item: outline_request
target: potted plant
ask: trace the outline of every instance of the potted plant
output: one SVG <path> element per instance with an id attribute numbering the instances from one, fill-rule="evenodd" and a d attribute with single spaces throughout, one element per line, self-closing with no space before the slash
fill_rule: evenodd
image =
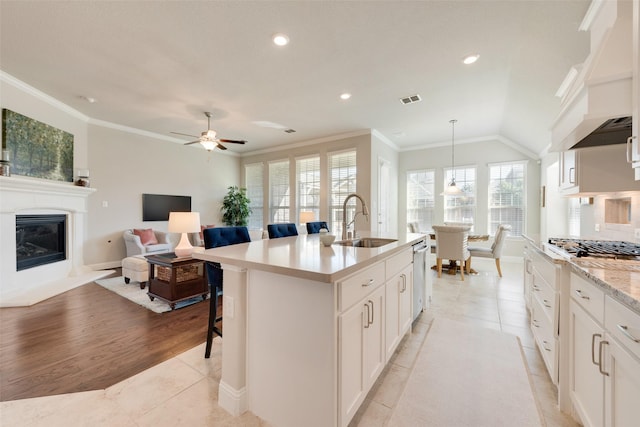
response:
<path id="1" fill-rule="evenodd" d="M 222 219 L 225 224 L 229 226 L 247 226 L 247 219 L 251 213 L 251 210 L 249 206 L 250 201 L 246 195 L 246 188 L 240 188 L 237 186 L 229 186 L 227 195 L 224 197 L 221 209 L 223 214 Z"/>

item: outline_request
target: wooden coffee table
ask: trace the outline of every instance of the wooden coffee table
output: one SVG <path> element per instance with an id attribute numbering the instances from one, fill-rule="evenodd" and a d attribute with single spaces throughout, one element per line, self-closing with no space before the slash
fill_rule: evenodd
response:
<path id="1" fill-rule="evenodd" d="M 166 254 L 149 255 L 145 256 L 149 264 L 149 283 L 148 295 L 152 302 L 156 298 L 168 303 L 173 311 L 177 302 L 189 299 L 197 296 L 201 296 L 203 301 L 207 299 L 209 288 L 207 281 L 204 261 L 188 257 L 178 257 L 173 253 L 164 253 Z"/>

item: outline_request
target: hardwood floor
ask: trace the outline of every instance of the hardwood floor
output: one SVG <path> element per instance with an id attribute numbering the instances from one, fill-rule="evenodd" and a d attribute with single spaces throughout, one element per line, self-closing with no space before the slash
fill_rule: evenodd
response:
<path id="1" fill-rule="evenodd" d="M 106 388 L 200 344 L 206 340 L 209 301 L 198 303 L 175 311 L 157 314 L 95 284 L 90 283 L 29 307 L 0 308 L 0 401 L 4 401 Z"/>

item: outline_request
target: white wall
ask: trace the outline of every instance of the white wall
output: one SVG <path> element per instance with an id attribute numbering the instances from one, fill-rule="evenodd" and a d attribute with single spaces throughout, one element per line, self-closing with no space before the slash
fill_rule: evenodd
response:
<path id="1" fill-rule="evenodd" d="M 192 211 L 200 212 L 201 223 L 222 225 L 220 209 L 227 187 L 239 184 L 239 157 L 215 151 L 209 152 L 198 146 L 188 146 L 106 127 L 91 125 L 89 129 L 89 158 L 91 186 L 99 190 L 89 198 L 89 227 L 88 240 L 85 251 L 85 262 L 90 265 L 98 265 L 115 261 L 119 262 L 126 254 L 122 234 L 123 230 L 130 228 L 151 228 L 167 231 L 167 221 L 142 222 L 142 193 L 192 196 Z M 178 239 L 178 235 L 172 235 L 174 242 Z"/>
<path id="2" fill-rule="evenodd" d="M 475 232 L 482 234 L 488 233 L 488 164 L 512 161 L 527 161 L 526 167 L 527 173 L 527 198 L 526 235 L 537 235 L 540 231 L 540 211 L 539 204 L 540 182 L 540 166 L 537 160 L 498 140 L 492 141 L 456 144 L 455 149 L 455 167 L 473 166 L 477 168 L 477 205 L 474 227 Z M 400 163 L 398 188 L 399 222 L 401 227 L 406 227 L 406 174 L 410 171 L 426 169 L 435 169 L 435 186 L 436 190 L 435 211 L 435 223 L 442 223 L 444 219 L 444 197 L 438 196 L 444 187 L 444 168 L 451 168 L 451 145 L 445 146 L 400 152 Z M 504 255 L 522 257 L 523 243 L 521 238 L 509 237 L 505 248 Z"/>
<path id="3" fill-rule="evenodd" d="M 635 238 L 635 229 L 640 229 L 640 192 L 622 192 L 618 193 L 610 193 L 594 197 L 593 205 L 581 204 L 580 215 L 580 229 L 582 238 L 590 239 L 619 240 L 640 243 L 640 238 Z M 605 222 L 605 201 L 608 199 L 620 199 L 625 198 L 631 199 L 631 224 L 610 224 Z M 595 224 L 598 224 L 600 231 L 595 231 Z"/>

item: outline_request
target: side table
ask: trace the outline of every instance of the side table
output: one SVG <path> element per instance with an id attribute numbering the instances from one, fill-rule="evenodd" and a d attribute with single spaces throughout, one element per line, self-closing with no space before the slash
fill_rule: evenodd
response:
<path id="1" fill-rule="evenodd" d="M 199 296 L 201 296 L 203 301 L 207 299 L 209 291 L 206 275 L 206 270 L 204 266 L 204 261 L 190 257 L 178 257 L 173 253 L 163 253 L 165 254 L 149 255 L 145 256 L 149 264 L 149 286 L 148 295 L 151 301 L 157 298 L 168 303 L 173 311 L 177 302 Z"/>

